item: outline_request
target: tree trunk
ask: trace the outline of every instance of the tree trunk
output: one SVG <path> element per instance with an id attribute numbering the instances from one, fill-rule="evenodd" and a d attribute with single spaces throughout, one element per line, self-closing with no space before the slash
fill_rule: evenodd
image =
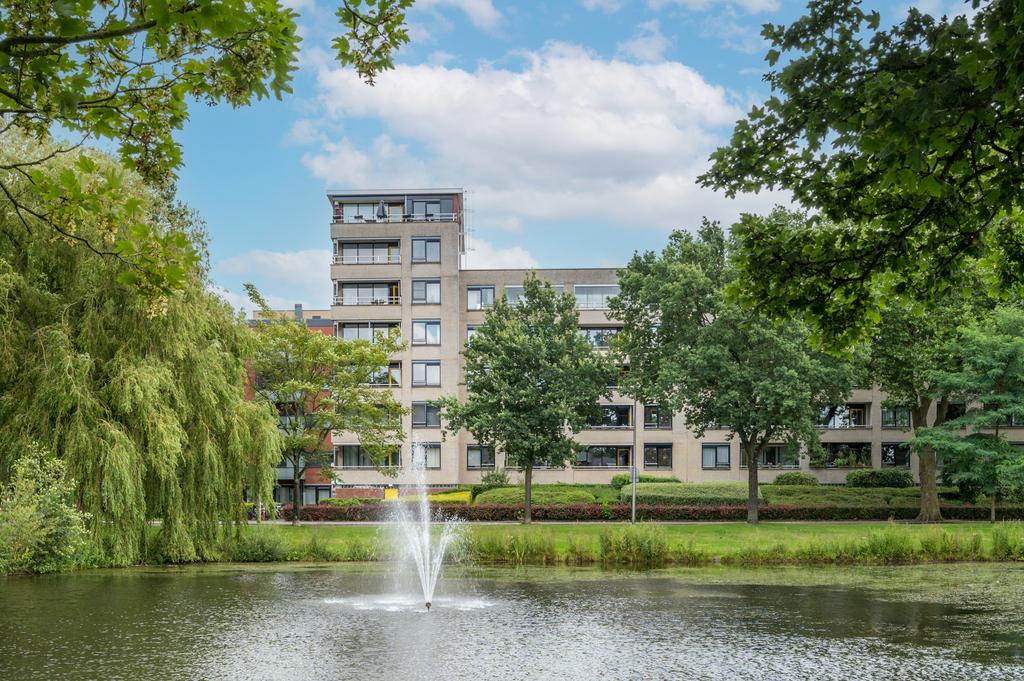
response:
<path id="1" fill-rule="evenodd" d="M 300 514 L 302 506 L 301 472 L 298 466 L 293 466 L 293 512 L 292 525 L 300 525 Z"/>
<path id="2" fill-rule="evenodd" d="M 524 507 L 524 524 L 531 524 L 531 508 L 532 486 L 532 473 L 533 465 L 531 463 L 526 465 L 525 471 Z"/>
<path id="3" fill-rule="evenodd" d="M 920 522 L 938 522 L 942 520 L 937 489 L 937 471 L 936 456 L 933 448 L 927 447 L 918 452 L 919 459 L 920 495 L 920 511 L 916 519 Z"/>
<path id="4" fill-rule="evenodd" d="M 990 496 L 991 501 L 990 504 L 990 522 L 995 523 L 997 519 L 996 510 L 997 497 L 994 491 Z"/>
<path id="5" fill-rule="evenodd" d="M 918 452 L 918 469 L 920 484 L 920 510 L 916 521 L 923 522 L 938 522 L 942 520 L 937 488 L 937 468 L 936 455 L 933 448 L 927 447 Z M 912 425 L 914 429 L 927 426 L 927 415 L 932 403 L 931 399 L 922 399 L 912 413 Z M 940 426 L 945 416 L 945 403 L 937 404 L 937 411 L 934 425 Z"/>
<path id="6" fill-rule="evenodd" d="M 758 476 L 759 452 L 753 442 L 743 444 L 746 452 L 748 476 L 747 522 L 753 524 L 758 522 L 758 498 L 759 494 L 758 481 Z"/>

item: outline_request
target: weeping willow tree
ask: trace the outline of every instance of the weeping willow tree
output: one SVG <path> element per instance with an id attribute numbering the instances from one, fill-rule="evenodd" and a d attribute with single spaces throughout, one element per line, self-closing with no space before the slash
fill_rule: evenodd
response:
<path id="1" fill-rule="evenodd" d="M 56 451 L 74 480 L 77 505 L 90 514 L 91 534 L 110 564 L 132 564 L 150 552 L 176 562 L 215 558 L 222 540 L 241 519 L 244 490 L 270 498 L 273 465 L 281 456 L 275 418 L 263 404 L 245 400 L 245 359 L 252 350 L 252 336 L 236 313 L 209 291 L 206 257 L 182 275 L 187 281 L 180 291 L 156 304 L 129 284 L 146 254 L 120 253 L 115 245 L 125 239 L 189 242 L 205 251 L 203 232 L 192 212 L 174 200 L 169 191 L 157 192 L 95 150 L 59 155 L 28 173 L 17 166 L 19 158 L 46 156 L 46 149 L 11 133 L 0 136 L 0 172 L 13 197 L 0 196 L 0 482 L 6 479 L 19 456 L 35 441 Z M 82 201 L 41 200 L 38 185 L 64 181 L 68 196 L 82 195 L 91 201 L 89 210 L 81 210 Z M 69 235 L 57 237 L 41 223 L 57 220 Z M 146 532 L 150 520 L 160 520 L 157 532 Z M 14 203 L 31 210 L 14 211 Z"/>

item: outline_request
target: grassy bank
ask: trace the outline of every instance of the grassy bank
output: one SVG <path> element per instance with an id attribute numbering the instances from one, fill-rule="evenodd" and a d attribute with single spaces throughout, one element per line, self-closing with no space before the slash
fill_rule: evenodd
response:
<path id="1" fill-rule="evenodd" d="M 461 541 L 451 550 L 451 562 L 478 565 L 520 565 L 601 564 L 657 567 L 664 565 L 859 565 L 962 561 L 1024 561 L 1024 524 L 950 523 L 940 527 L 883 523 L 766 523 L 754 527 L 745 523 L 723 523 L 696 525 L 561 524 L 547 524 L 522 527 L 503 525 L 466 525 Z M 343 561 L 385 560 L 392 557 L 387 527 L 362 525 L 305 526 L 249 526 L 226 558 L 243 561 L 304 560 Z"/>

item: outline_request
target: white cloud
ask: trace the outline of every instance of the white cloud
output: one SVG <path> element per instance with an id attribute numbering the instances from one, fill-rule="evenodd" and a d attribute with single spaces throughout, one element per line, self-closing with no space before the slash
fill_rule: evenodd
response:
<path id="1" fill-rule="evenodd" d="M 331 294 L 330 281 L 327 275 L 333 254 L 327 249 L 311 249 L 298 251 L 282 251 L 254 250 L 245 252 L 217 262 L 213 269 L 214 277 L 220 280 L 228 277 L 239 282 L 258 281 L 261 292 L 273 308 L 291 309 L 296 302 L 312 308 L 324 308 L 329 305 Z M 221 295 L 236 308 L 245 298 L 225 288 Z M 278 294 L 287 290 L 294 298 Z M 246 310 L 252 307 L 245 303 Z"/>
<path id="2" fill-rule="evenodd" d="M 695 70 L 676 62 L 641 64 L 602 59 L 578 46 L 552 43 L 537 51 L 522 53 L 523 63 L 516 68 L 482 65 L 473 70 L 435 65 L 401 65 L 382 75 L 373 89 L 365 88 L 353 74 L 323 59 L 317 66 L 319 104 L 328 120 L 372 119 L 384 132 L 370 143 L 344 137 L 310 151 L 303 160 L 314 175 L 335 186 L 464 186 L 471 190 L 471 205 L 480 227 L 514 229 L 530 220 L 593 220 L 627 229 L 646 227 L 665 229 L 697 225 L 704 214 L 729 224 L 741 211 L 766 209 L 783 199 L 777 195 L 744 196 L 734 201 L 695 185 L 695 178 L 707 168 L 707 155 L 722 142 L 743 112 L 736 96 L 702 78 Z"/>
<path id="3" fill-rule="evenodd" d="M 455 7 L 465 13 L 467 17 L 474 26 L 485 29 L 495 29 L 502 19 L 501 14 L 494 6 L 491 0 L 417 0 L 415 6 L 418 10 L 446 6 Z"/>
<path id="4" fill-rule="evenodd" d="M 671 41 L 661 33 L 659 21 L 656 19 L 638 24 L 636 35 L 631 39 L 617 44 L 617 51 L 639 61 L 650 62 L 663 61 L 666 50 L 671 46 Z"/>
<path id="5" fill-rule="evenodd" d="M 530 269 L 539 267 L 538 261 L 527 251 L 518 245 L 507 248 L 497 248 L 488 241 L 478 238 L 470 238 L 464 264 L 467 269 Z"/>
<path id="6" fill-rule="evenodd" d="M 623 4 L 623 0 L 580 0 L 580 4 L 586 9 L 590 11 L 594 11 L 599 10 L 609 14 L 616 12 L 622 8 Z"/>
<path id="7" fill-rule="evenodd" d="M 709 17 L 703 24 L 702 33 L 706 36 L 719 39 L 724 47 L 748 54 L 765 54 L 768 49 L 768 43 L 760 34 L 760 28 L 738 22 L 725 16 Z"/>
<path id="8" fill-rule="evenodd" d="M 738 6 L 750 13 L 756 13 L 779 10 L 780 5 L 778 0 L 649 0 L 648 4 L 651 9 L 658 10 L 670 5 L 674 5 L 695 11 L 705 11 L 715 7 L 728 7 Z"/>

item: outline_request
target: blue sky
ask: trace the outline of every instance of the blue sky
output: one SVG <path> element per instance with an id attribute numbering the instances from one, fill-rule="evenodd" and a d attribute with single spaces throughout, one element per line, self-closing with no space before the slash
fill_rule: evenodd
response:
<path id="1" fill-rule="evenodd" d="M 805 4 L 783 0 L 570 0 L 531 3 L 496 0 L 419 0 L 409 16 L 411 43 L 402 50 L 395 70 L 382 75 L 372 89 L 332 61 L 327 45 L 337 28 L 329 0 L 287 0 L 299 13 L 304 43 L 292 97 L 239 109 L 194 104 L 182 135 L 185 165 L 180 174 L 179 195 L 206 219 L 211 236 L 212 277 L 226 299 L 239 306 L 243 282 L 253 281 L 275 306 L 327 306 L 330 297 L 328 188 L 462 186 L 468 191 L 470 233 L 468 267 L 622 266 L 635 250 L 660 249 L 671 228 L 693 229 L 704 215 L 730 225 L 742 211 L 763 211 L 787 199 L 784 195 L 745 196 L 732 200 L 695 186 L 710 151 L 725 141 L 735 120 L 768 94 L 761 79 L 765 46 L 758 33 L 765 22 L 785 23 L 799 16 Z M 864 0 L 892 23 L 906 11 L 906 3 Z M 929 12 L 960 7 L 954 0 L 917 3 Z"/>

